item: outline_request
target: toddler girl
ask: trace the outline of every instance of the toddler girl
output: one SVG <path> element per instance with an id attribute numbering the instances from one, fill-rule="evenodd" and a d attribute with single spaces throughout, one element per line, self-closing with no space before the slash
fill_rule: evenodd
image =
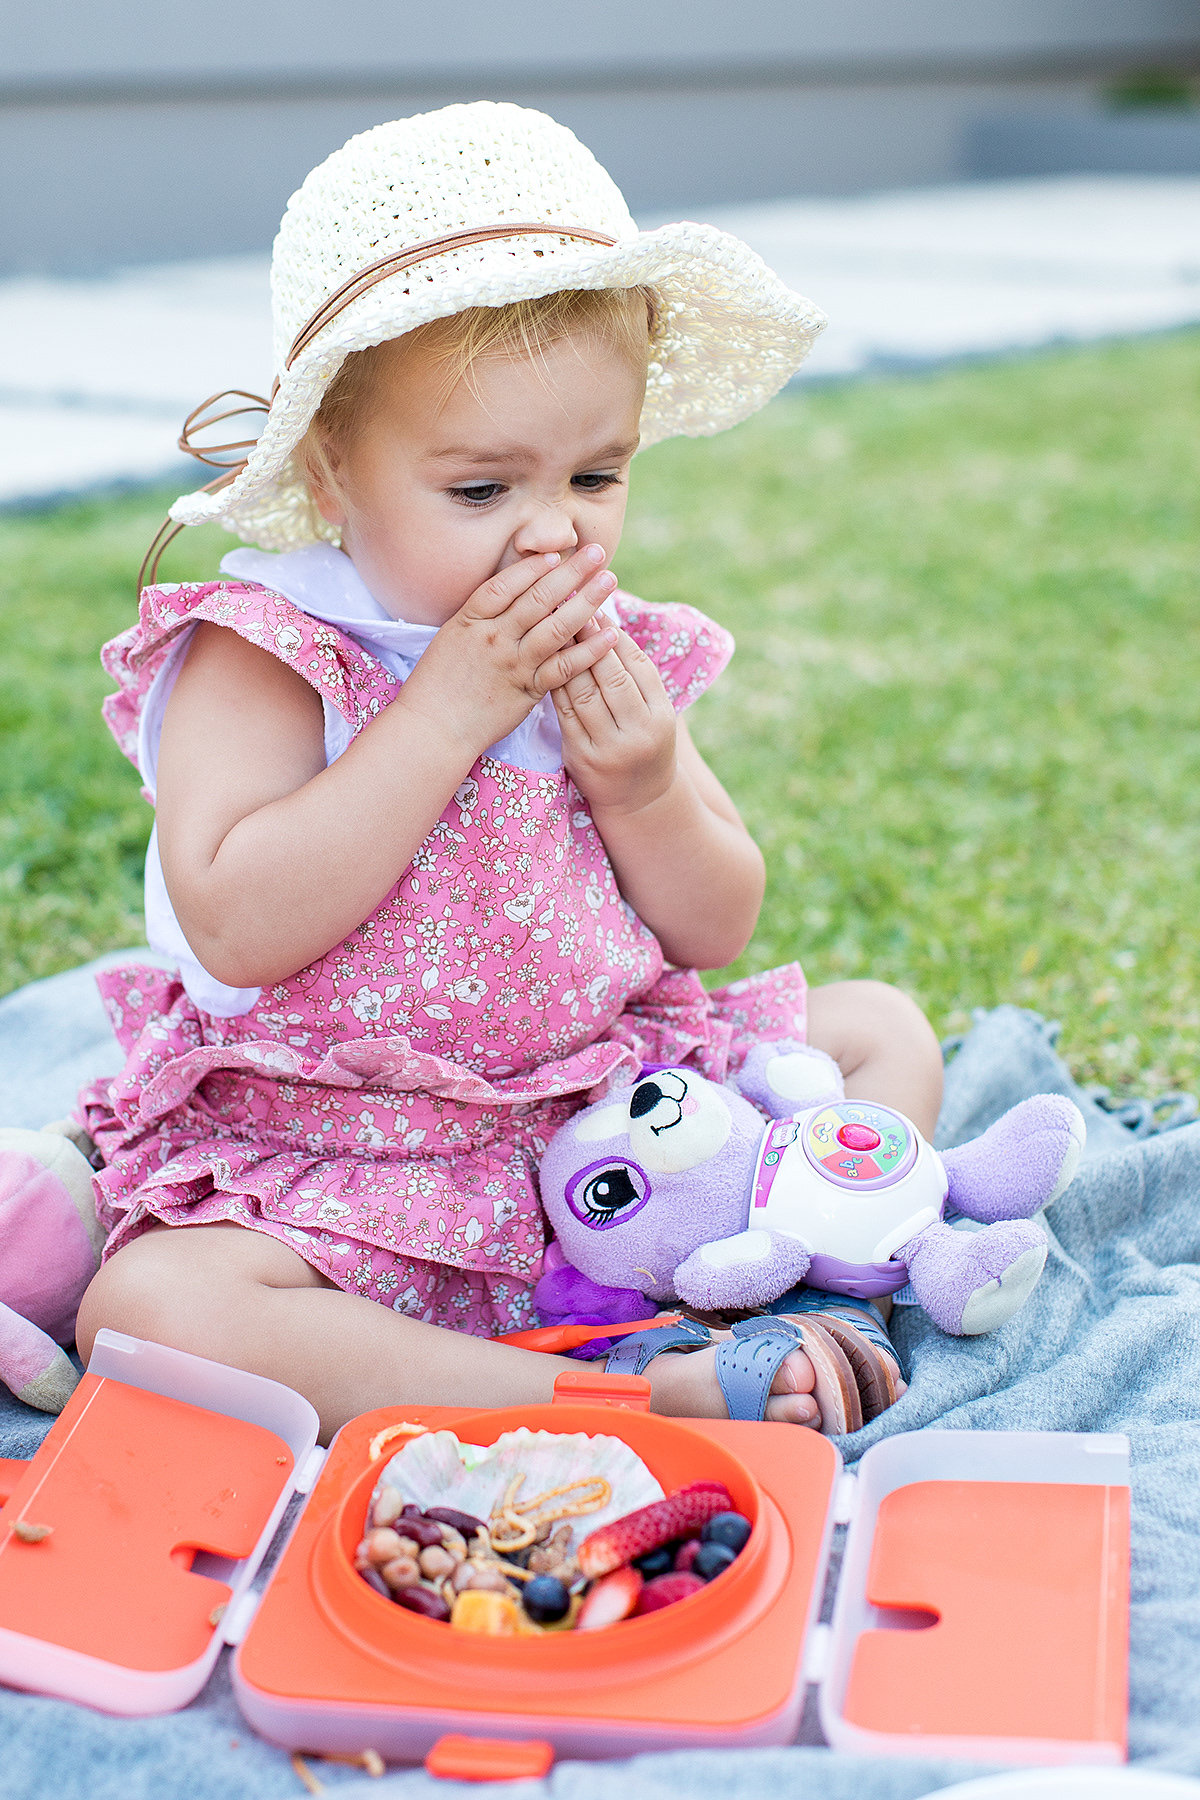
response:
<path id="1" fill-rule="evenodd" d="M 216 519 L 254 545 L 225 556 L 219 580 L 146 588 L 138 624 L 106 649 L 119 688 L 107 718 L 157 804 L 146 885 L 149 943 L 177 959 L 179 975 L 130 966 L 100 978 L 127 1064 L 82 1096 L 82 1115 L 104 1162 L 96 1182 L 109 1243 L 78 1320 L 81 1353 L 104 1325 L 264 1373 L 307 1394 L 329 1433 L 364 1409 L 403 1402 L 504 1405 L 546 1399 L 565 1361 L 494 1341 L 538 1322 L 530 1298 L 546 1244 L 534 1173 L 550 1134 L 588 1097 L 654 1063 L 687 1062 L 719 1080 L 762 1038 L 804 1038 L 807 997 L 795 964 L 706 995 L 694 970 L 731 962 L 749 942 L 762 896 L 763 864 L 730 799 L 694 747 L 681 711 L 718 676 L 733 648 L 726 632 L 688 605 L 653 606 L 620 591 L 612 571 L 635 449 L 674 433 L 713 433 L 754 412 L 794 372 L 822 321 L 744 246 L 713 228 L 682 224 L 639 235 L 614 185 L 571 134 L 536 112 L 476 103 L 380 127 L 353 140 L 312 174 L 288 206 L 271 272 L 280 374 L 259 441 L 227 478 L 172 507 L 178 523 Z M 931 1133 L 941 1092 L 939 1048 L 923 1015 L 894 989 L 860 981 L 808 995 L 807 1038 L 841 1064 L 849 1092 L 897 1104 Z M 713 1347 L 648 1361 L 655 1407 L 679 1415 L 724 1416 Z M 779 1346 L 766 1417 L 818 1425 L 809 1358 Z"/>

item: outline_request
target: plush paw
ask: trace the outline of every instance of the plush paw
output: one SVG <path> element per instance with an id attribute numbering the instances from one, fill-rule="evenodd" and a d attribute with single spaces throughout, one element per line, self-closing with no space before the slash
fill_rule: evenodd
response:
<path id="1" fill-rule="evenodd" d="M 0 1378 L 18 1398 L 30 1406 L 49 1413 L 61 1412 L 80 1378 L 66 1353 L 45 1333 L 8 1307 L 0 1303 Z"/>
<path id="2" fill-rule="evenodd" d="M 79 1302 L 98 1265 L 105 1236 L 96 1219 L 91 1166 L 63 1126 L 40 1131 L 0 1129 L 0 1300 L 60 1344 L 71 1342 Z"/>
<path id="3" fill-rule="evenodd" d="M 772 1117 L 785 1117 L 805 1107 L 843 1096 L 844 1086 L 841 1071 L 832 1058 L 814 1047 L 785 1040 L 754 1045 L 731 1084 L 756 1106 Z"/>
<path id="4" fill-rule="evenodd" d="M 956 1230 L 945 1224 L 932 1225 L 899 1252 L 907 1264 L 910 1281 L 918 1301 L 936 1325 L 952 1335 L 976 1335 L 996 1329 L 1021 1308 L 1040 1277 L 1047 1255 L 1047 1238 L 1040 1225 L 1028 1219 L 994 1223 L 982 1231 Z"/>
<path id="5" fill-rule="evenodd" d="M 1016 1105 L 971 1143 L 941 1153 L 949 1185 L 948 1200 L 961 1214 L 988 1225 L 999 1220 L 1026 1219 L 1058 1199 L 1074 1176 L 1086 1137 L 1086 1127 L 1079 1109 L 1063 1095 L 1037 1095 Z"/>
<path id="6" fill-rule="evenodd" d="M 703 1310 L 743 1309 L 766 1305 L 805 1277 L 810 1263 L 810 1254 L 796 1239 L 765 1230 L 750 1230 L 700 1246 L 677 1267 L 674 1277 L 675 1292 L 682 1301 Z"/>

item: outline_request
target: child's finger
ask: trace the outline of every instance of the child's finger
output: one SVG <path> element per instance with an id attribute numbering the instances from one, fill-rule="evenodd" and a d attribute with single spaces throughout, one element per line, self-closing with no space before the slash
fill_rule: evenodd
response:
<path id="1" fill-rule="evenodd" d="M 534 686 L 541 692 L 557 693 L 574 680 L 587 678 L 588 672 L 595 663 L 612 653 L 615 630 L 610 627 L 581 638 L 576 638 L 554 652 L 537 667 L 534 677 Z"/>
<path id="2" fill-rule="evenodd" d="M 553 610 L 597 572 L 605 559 L 601 546 L 585 544 L 564 560 L 555 552 L 524 558 L 499 572 L 478 588 L 465 605 L 478 617 L 497 617 L 518 601 L 528 601 L 529 623 Z"/>
<path id="3" fill-rule="evenodd" d="M 582 634 L 599 607 L 616 586 L 616 578 L 607 571 L 601 571 L 543 617 L 534 616 L 524 630 L 520 623 L 520 614 L 525 605 L 524 599 L 512 609 L 517 628 L 521 631 L 522 651 L 537 667 Z M 615 642 L 615 628 L 607 624 L 599 626 L 601 631 L 608 630 L 612 635 L 605 641 L 609 644 Z"/>
<path id="4" fill-rule="evenodd" d="M 633 681 L 647 704 L 652 704 L 660 698 L 667 700 L 666 692 L 660 673 L 653 661 L 624 630 L 618 630 L 614 654 Z"/>
<path id="5" fill-rule="evenodd" d="M 589 753 L 595 752 L 601 739 L 597 710 L 601 709 L 610 726 L 611 719 L 599 698 L 598 691 L 589 671 L 554 689 L 551 695 L 565 740 L 569 738 L 586 747 Z M 595 704 L 588 706 L 589 695 Z"/>
<path id="6" fill-rule="evenodd" d="M 619 728 L 631 728 L 645 721 L 650 701 L 620 653 L 622 633 L 618 632 L 614 647 L 590 671 L 610 715 Z"/>

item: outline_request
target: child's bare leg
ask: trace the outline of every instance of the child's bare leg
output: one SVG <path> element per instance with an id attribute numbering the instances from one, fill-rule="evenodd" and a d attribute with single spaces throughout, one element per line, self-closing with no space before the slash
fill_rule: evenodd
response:
<path id="1" fill-rule="evenodd" d="M 86 1360 L 101 1326 L 156 1341 L 269 1377 L 304 1393 L 319 1413 L 324 1443 L 349 1419 L 377 1407 L 413 1404 L 496 1407 L 549 1402 L 557 1375 L 579 1369 L 579 1363 L 428 1325 L 336 1288 L 279 1239 L 236 1225 L 217 1224 L 182 1228 L 155 1227 L 108 1260 L 90 1285 L 80 1309 L 76 1343 Z M 685 1355 L 664 1354 L 648 1366 L 654 1410 L 678 1416 L 725 1416 L 714 1368 L 715 1349 Z M 799 1350 L 787 1358 L 775 1377 L 768 1418 L 811 1425 L 816 1421 L 811 1364 Z"/>
<path id="2" fill-rule="evenodd" d="M 932 1137 L 942 1099 L 943 1065 L 940 1046 L 930 1024 L 916 1003 L 900 990 L 878 981 L 858 980 L 830 984 L 810 990 L 808 998 L 808 1040 L 832 1057 L 842 1070 L 848 1096 L 890 1104 L 910 1117 L 927 1139 Z"/>

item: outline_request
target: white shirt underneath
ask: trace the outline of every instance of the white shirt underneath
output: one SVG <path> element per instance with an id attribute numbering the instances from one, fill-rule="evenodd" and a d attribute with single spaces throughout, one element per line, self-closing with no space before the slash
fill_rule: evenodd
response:
<path id="1" fill-rule="evenodd" d="M 282 555 L 239 547 L 223 558 L 220 572 L 238 581 L 254 582 L 281 594 L 308 615 L 334 626 L 375 656 L 391 675 L 403 683 L 436 633 L 437 628 L 392 618 L 367 589 L 349 556 L 325 542 Z M 151 834 L 145 867 L 145 908 L 147 941 L 153 949 L 178 960 L 183 986 L 198 1007 L 218 1017 L 242 1016 L 254 1006 L 262 989 L 232 987 L 218 981 L 199 963 L 184 935 L 170 901 L 162 871 L 155 826 Z M 561 732 L 551 697 L 545 696 L 515 730 L 490 748 L 487 755 L 508 765 L 536 773 L 554 772 L 562 766 Z M 139 722 L 138 761 L 143 783 L 155 795 L 158 750 L 166 705 L 190 643 L 195 626 L 180 632 L 147 694 Z M 325 761 L 331 765 L 347 748 L 355 733 L 349 721 L 323 696 Z"/>

